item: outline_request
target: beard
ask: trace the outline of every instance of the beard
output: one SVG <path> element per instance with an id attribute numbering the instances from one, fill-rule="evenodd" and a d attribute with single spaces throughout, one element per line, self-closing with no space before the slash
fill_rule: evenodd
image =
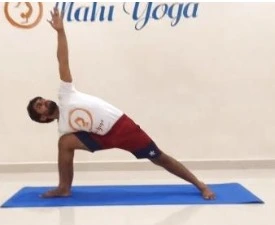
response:
<path id="1" fill-rule="evenodd" d="M 51 116 L 55 113 L 58 108 L 57 104 L 55 102 L 51 101 L 50 100 L 48 107 L 48 115 Z"/>

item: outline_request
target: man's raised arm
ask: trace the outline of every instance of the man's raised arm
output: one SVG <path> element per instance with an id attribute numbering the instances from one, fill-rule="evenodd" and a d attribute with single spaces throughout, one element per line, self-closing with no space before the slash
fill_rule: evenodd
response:
<path id="1" fill-rule="evenodd" d="M 57 8 L 53 8 L 55 9 L 51 12 L 52 20 L 48 21 L 53 28 L 57 31 L 58 38 L 57 55 L 58 60 L 59 64 L 59 68 L 60 78 L 62 81 L 71 83 L 72 82 L 72 78 L 69 65 L 69 59 L 68 46 L 66 34 L 63 23 L 63 14 L 60 14 Z"/>

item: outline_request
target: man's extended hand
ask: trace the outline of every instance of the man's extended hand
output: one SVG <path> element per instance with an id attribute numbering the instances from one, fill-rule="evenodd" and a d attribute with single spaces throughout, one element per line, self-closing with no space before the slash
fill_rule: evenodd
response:
<path id="1" fill-rule="evenodd" d="M 63 22 L 64 14 L 63 12 L 60 14 L 58 9 L 55 7 L 51 13 L 52 19 L 48 21 L 53 28 L 57 31 L 65 30 L 64 29 Z"/>

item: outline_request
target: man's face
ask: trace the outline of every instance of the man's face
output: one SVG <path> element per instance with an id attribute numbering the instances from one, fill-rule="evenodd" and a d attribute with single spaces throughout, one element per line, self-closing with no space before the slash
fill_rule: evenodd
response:
<path id="1" fill-rule="evenodd" d="M 33 106 L 36 112 L 41 115 L 40 120 L 42 121 L 46 121 L 48 119 L 52 119 L 52 117 L 58 108 L 57 104 L 54 102 L 50 100 L 42 99 L 44 98 L 39 98 L 34 104 Z"/>

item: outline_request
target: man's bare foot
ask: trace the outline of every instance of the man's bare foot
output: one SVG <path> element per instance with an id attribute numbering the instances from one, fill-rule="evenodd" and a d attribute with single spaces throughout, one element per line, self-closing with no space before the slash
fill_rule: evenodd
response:
<path id="1" fill-rule="evenodd" d="M 67 197 L 71 196 L 71 192 L 68 190 L 64 190 L 59 188 L 55 188 L 57 189 L 51 190 L 41 195 L 42 198 L 52 198 L 63 197 Z"/>

